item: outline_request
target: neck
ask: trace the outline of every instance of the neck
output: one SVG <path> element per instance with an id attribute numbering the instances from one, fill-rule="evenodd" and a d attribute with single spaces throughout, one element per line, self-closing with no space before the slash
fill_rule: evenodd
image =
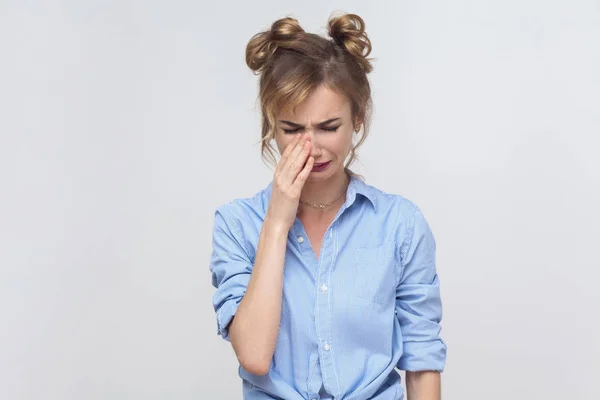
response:
<path id="1" fill-rule="evenodd" d="M 332 205 L 323 209 L 318 209 L 301 204 L 299 206 L 299 211 L 301 214 L 312 213 L 327 213 L 332 210 L 336 210 L 340 207 L 335 207 L 344 203 L 345 197 L 344 195 L 347 189 L 350 179 L 349 175 L 343 170 L 334 175 L 330 178 L 324 181 L 318 181 L 314 182 L 310 181 L 305 182 L 300 198 L 302 201 L 317 204 L 327 204 L 335 201 Z"/>

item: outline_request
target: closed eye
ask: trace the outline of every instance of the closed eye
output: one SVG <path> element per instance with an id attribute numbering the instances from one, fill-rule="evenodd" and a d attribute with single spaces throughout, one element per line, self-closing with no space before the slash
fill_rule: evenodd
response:
<path id="1" fill-rule="evenodd" d="M 298 132 L 301 131 L 301 128 L 298 128 L 294 129 L 283 129 L 283 131 L 287 134 L 293 134 Z M 338 126 L 326 128 L 322 128 L 322 130 L 329 132 L 333 132 L 337 131 L 340 125 L 338 125 Z"/>

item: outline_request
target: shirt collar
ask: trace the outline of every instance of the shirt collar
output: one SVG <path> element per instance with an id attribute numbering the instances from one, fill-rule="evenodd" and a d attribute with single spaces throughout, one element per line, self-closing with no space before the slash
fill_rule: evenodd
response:
<path id="1" fill-rule="evenodd" d="M 352 205 L 355 200 L 357 194 L 362 196 L 366 198 L 370 201 L 373 206 L 375 212 L 377 212 L 377 198 L 374 192 L 372 187 L 364 182 L 360 177 L 351 174 L 350 178 L 350 182 L 348 188 L 346 197 L 348 205 Z"/>
<path id="2" fill-rule="evenodd" d="M 353 204 L 358 194 L 368 199 L 374 207 L 374 211 L 377 212 L 377 198 L 371 186 L 367 184 L 359 177 L 353 174 L 350 174 L 350 180 L 346 194 L 346 203 L 348 207 Z M 265 189 L 264 192 L 264 212 L 267 212 L 269 201 L 271 196 L 273 181 L 271 181 Z"/>

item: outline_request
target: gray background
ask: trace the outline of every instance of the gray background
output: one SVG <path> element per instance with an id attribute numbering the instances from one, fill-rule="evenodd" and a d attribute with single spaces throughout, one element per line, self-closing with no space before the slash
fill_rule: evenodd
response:
<path id="1" fill-rule="evenodd" d="M 311 1 L 204 2 L 200 1 L 0 1 L 0 399 L 238 399 L 242 390 L 232 347 L 217 336 L 208 263 L 214 208 L 236 197 L 250 196 L 268 183 L 272 172 L 260 161 L 256 79 L 243 62 L 247 39 L 279 17 L 293 14 L 308 31 L 323 33 L 328 15 L 336 10 L 358 13 L 365 19 L 376 59 L 372 79 L 375 107 L 372 135 L 364 145 L 356 170 L 381 189 L 406 196 L 421 206 L 436 235 L 444 305 L 443 335 L 449 347 L 442 397 L 449 400 L 562 399 L 599 399 L 600 351 L 598 269 L 600 182 L 600 74 L 600 6 L 598 1 Z"/>

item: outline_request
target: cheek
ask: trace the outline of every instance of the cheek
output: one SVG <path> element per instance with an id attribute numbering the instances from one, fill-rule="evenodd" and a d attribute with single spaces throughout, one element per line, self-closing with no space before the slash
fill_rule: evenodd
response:
<path id="1" fill-rule="evenodd" d="M 282 135 L 277 135 L 275 139 L 276 146 L 280 154 L 282 154 L 293 139 L 292 135 L 291 134 L 289 138 Z"/>
<path id="2" fill-rule="evenodd" d="M 344 134 L 339 137 L 333 145 L 335 149 L 335 152 L 340 154 L 344 153 L 345 154 L 349 152 L 353 146 L 351 134 L 344 133 Z"/>

